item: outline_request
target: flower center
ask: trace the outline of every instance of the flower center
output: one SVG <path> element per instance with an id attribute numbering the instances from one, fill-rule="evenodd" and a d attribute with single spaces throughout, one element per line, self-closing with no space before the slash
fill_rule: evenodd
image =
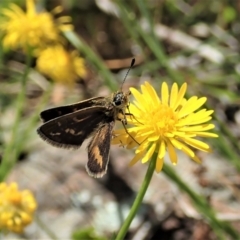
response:
<path id="1" fill-rule="evenodd" d="M 175 114 L 175 113 L 172 108 L 165 104 L 160 104 L 157 108 L 153 109 L 151 114 L 149 114 L 148 118 L 149 125 L 153 127 L 155 132 L 161 137 L 163 137 L 167 134 L 171 133 L 176 129 L 175 125 L 177 121 L 177 117 Z"/>

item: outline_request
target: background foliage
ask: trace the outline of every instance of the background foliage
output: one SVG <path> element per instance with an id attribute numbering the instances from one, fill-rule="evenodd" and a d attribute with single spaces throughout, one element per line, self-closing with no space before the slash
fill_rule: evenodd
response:
<path id="1" fill-rule="evenodd" d="M 59 85 L 36 70 L 36 58 L 27 63 L 24 51 L 18 50 L 6 50 L 0 43 L 0 155 L 7 151 L 11 157 L 10 164 L 0 170 L 1 180 L 11 179 L 11 172 L 20 165 L 29 161 L 29 155 L 34 153 L 38 154 L 38 138 L 35 131 L 40 122 L 38 116 L 40 111 L 47 107 L 69 103 L 98 95 L 106 95 L 115 90 L 120 86 L 125 73 L 124 69 L 129 67 L 132 57 L 136 57 L 136 64 L 126 81 L 124 88 L 131 86 L 137 87 L 146 80 L 150 81 L 158 90 L 162 81 L 182 83 L 187 81 L 189 90 L 188 95 L 208 96 L 207 107 L 215 110 L 214 121 L 220 137 L 210 142 L 214 153 L 208 158 L 202 154 L 203 165 L 195 175 L 202 190 L 186 184 L 182 176 L 187 171 L 192 171 L 187 167 L 177 175 L 172 169 L 167 167 L 164 172 L 183 193 L 187 194 L 190 201 L 197 210 L 198 217 L 184 213 L 179 215 L 172 205 L 170 214 L 162 218 L 158 216 L 155 222 L 150 222 L 148 217 L 140 225 L 129 232 L 129 238 L 133 239 L 146 222 L 150 224 L 142 239 L 155 239 L 160 236 L 167 236 L 163 239 L 214 239 L 239 238 L 239 229 L 240 209 L 235 207 L 239 203 L 240 169 L 239 152 L 240 122 L 239 113 L 240 65 L 239 61 L 240 35 L 240 3 L 232 0 L 210 1 L 190 0 L 120 1 L 69 1 L 65 0 L 45 1 L 38 1 L 37 7 L 50 11 L 60 4 L 64 9 L 64 15 L 71 16 L 74 30 L 63 33 L 68 51 L 77 50 L 85 61 L 86 73 L 85 77 L 77 79 L 72 87 Z M 18 117 L 16 113 L 18 104 L 16 100 L 19 93 L 20 85 L 19 79 L 25 74 L 24 69 L 27 64 L 31 65 L 27 80 L 27 89 L 23 109 Z M 217 199 L 225 209 L 221 216 L 217 213 L 221 208 L 210 201 L 216 190 L 230 188 L 230 196 L 218 195 Z M 210 176 L 218 171 L 224 173 L 226 164 L 231 169 L 223 179 L 215 179 L 214 185 Z M 89 233 L 93 234 L 91 229 L 75 235 L 85 237 Z M 8 5 L 10 1 L 4 0 L 0 2 L 0 9 Z M 108 228 L 108 232 L 99 232 L 108 237 L 114 230 Z M 19 0 L 14 2 L 24 8 L 26 2 Z M 14 127 L 16 131 L 14 139 L 8 143 Z M 217 159 L 210 168 L 208 164 L 211 158 Z M 137 191 L 136 184 L 130 184 L 133 191 Z M 170 220 L 175 224 L 165 227 Z M 37 186 L 32 187 L 33 191 L 38 192 Z M 77 224 L 79 231 L 83 228 L 81 224 Z M 122 202 L 117 197 L 114 202 Z M 37 224 L 44 229 L 48 227 Z M 50 161 L 49 156 L 43 155 Z"/>

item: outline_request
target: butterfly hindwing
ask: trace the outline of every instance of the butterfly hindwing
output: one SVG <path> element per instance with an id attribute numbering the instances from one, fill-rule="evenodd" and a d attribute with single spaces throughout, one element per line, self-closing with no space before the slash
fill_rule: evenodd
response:
<path id="1" fill-rule="evenodd" d="M 94 133 L 98 127 L 98 126 L 110 121 L 108 116 L 106 114 L 106 107 L 91 107 L 86 109 L 80 110 L 51 120 L 39 127 L 37 131 L 42 138 L 46 141 L 54 146 L 64 148 L 78 148 L 82 145 L 83 141 Z"/>
<path id="2" fill-rule="evenodd" d="M 88 147 L 88 161 L 86 167 L 86 169 L 89 175 L 98 178 L 103 176 L 106 172 L 109 159 L 109 154 L 113 128 L 115 123 L 116 122 L 112 121 L 110 122 L 100 126 L 91 140 Z"/>

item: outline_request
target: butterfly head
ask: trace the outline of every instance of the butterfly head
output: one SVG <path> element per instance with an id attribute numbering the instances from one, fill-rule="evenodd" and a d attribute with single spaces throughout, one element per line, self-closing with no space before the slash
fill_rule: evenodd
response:
<path id="1" fill-rule="evenodd" d="M 121 108 L 119 109 L 125 108 L 128 104 L 129 100 L 128 98 L 131 93 L 130 91 L 129 91 L 125 93 L 121 91 L 117 91 L 119 92 L 115 92 L 113 95 L 113 99 L 112 101 L 113 105 L 117 108 Z"/>

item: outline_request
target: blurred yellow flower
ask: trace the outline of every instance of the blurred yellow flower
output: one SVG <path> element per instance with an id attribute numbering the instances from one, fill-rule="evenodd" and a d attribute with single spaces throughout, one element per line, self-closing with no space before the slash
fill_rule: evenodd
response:
<path id="1" fill-rule="evenodd" d="M 3 16 L 0 21 L 0 32 L 3 32 L 4 37 L 3 40 L 3 47 L 8 48 L 14 49 L 21 48 L 26 49 L 26 47 L 39 48 L 45 47 L 47 44 L 60 41 L 61 39 L 59 34 L 61 30 L 68 30 L 72 28 L 72 25 L 68 23 L 71 21 L 71 17 L 61 17 L 55 20 L 54 19 L 52 14 L 48 12 L 37 12 L 36 7 L 33 0 L 26 0 L 26 14 L 18 5 L 11 3 L 8 8 L 0 10 Z M 60 7 L 57 7 L 52 13 L 60 12 Z"/>
<path id="2" fill-rule="evenodd" d="M 159 172 L 162 168 L 166 152 L 168 152 L 171 161 L 174 165 L 177 164 L 177 155 L 175 149 L 179 149 L 185 153 L 191 158 L 197 162 L 201 161 L 195 154 L 192 148 L 207 152 L 210 152 L 210 147 L 205 143 L 199 140 L 195 139 L 195 137 L 218 137 L 218 135 L 207 131 L 215 127 L 213 124 L 207 123 L 212 117 L 213 110 L 205 110 L 207 109 L 197 110 L 207 101 L 206 97 L 199 98 L 194 96 L 187 100 L 184 97 L 188 85 L 184 83 L 179 90 L 176 83 L 174 83 L 169 94 L 168 85 L 164 82 L 162 83 L 161 92 L 161 100 L 155 90 L 147 81 L 141 86 L 142 94 L 134 88 L 130 89 L 136 100 L 129 107 L 129 111 L 133 116 L 127 115 L 128 124 L 133 125 L 127 129 L 128 133 L 123 129 L 114 131 L 115 137 L 113 140 L 113 144 L 121 144 L 131 148 L 137 147 L 135 151 L 136 155 L 129 164 L 133 165 L 141 159 L 143 164 L 150 160 L 155 151 L 157 154 L 156 171 Z M 139 144 L 139 145 L 128 135 L 130 134 Z"/>
<path id="3" fill-rule="evenodd" d="M 46 75 L 53 80 L 59 83 L 71 85 L 80 77 L 84 77 L 86 74 L 86 70 L 85 65 L 83 59 L 79 57 L 77 51 L 74 51 L 70 53 L 65 50 L 63 46 L 59 45 L 54 45 L 56 46 L 49 47 L 39 52 L 39 56 L 37 60 L 37 69 L 41 72 Z"/>
<path id="4" fill-rule="evenodd" d="M 11 231 L 17 233 L 23 232 L 25 226 L 31 223 L 33 219 L 33 215 L 37 207 L 37 204 L 35 198 L 29 190 L 19 191 L 18 188 L 17 183 L 12 183 L 8 185 L 5 183 L 0 183 L 0 231 L 6 232 Z"/>

